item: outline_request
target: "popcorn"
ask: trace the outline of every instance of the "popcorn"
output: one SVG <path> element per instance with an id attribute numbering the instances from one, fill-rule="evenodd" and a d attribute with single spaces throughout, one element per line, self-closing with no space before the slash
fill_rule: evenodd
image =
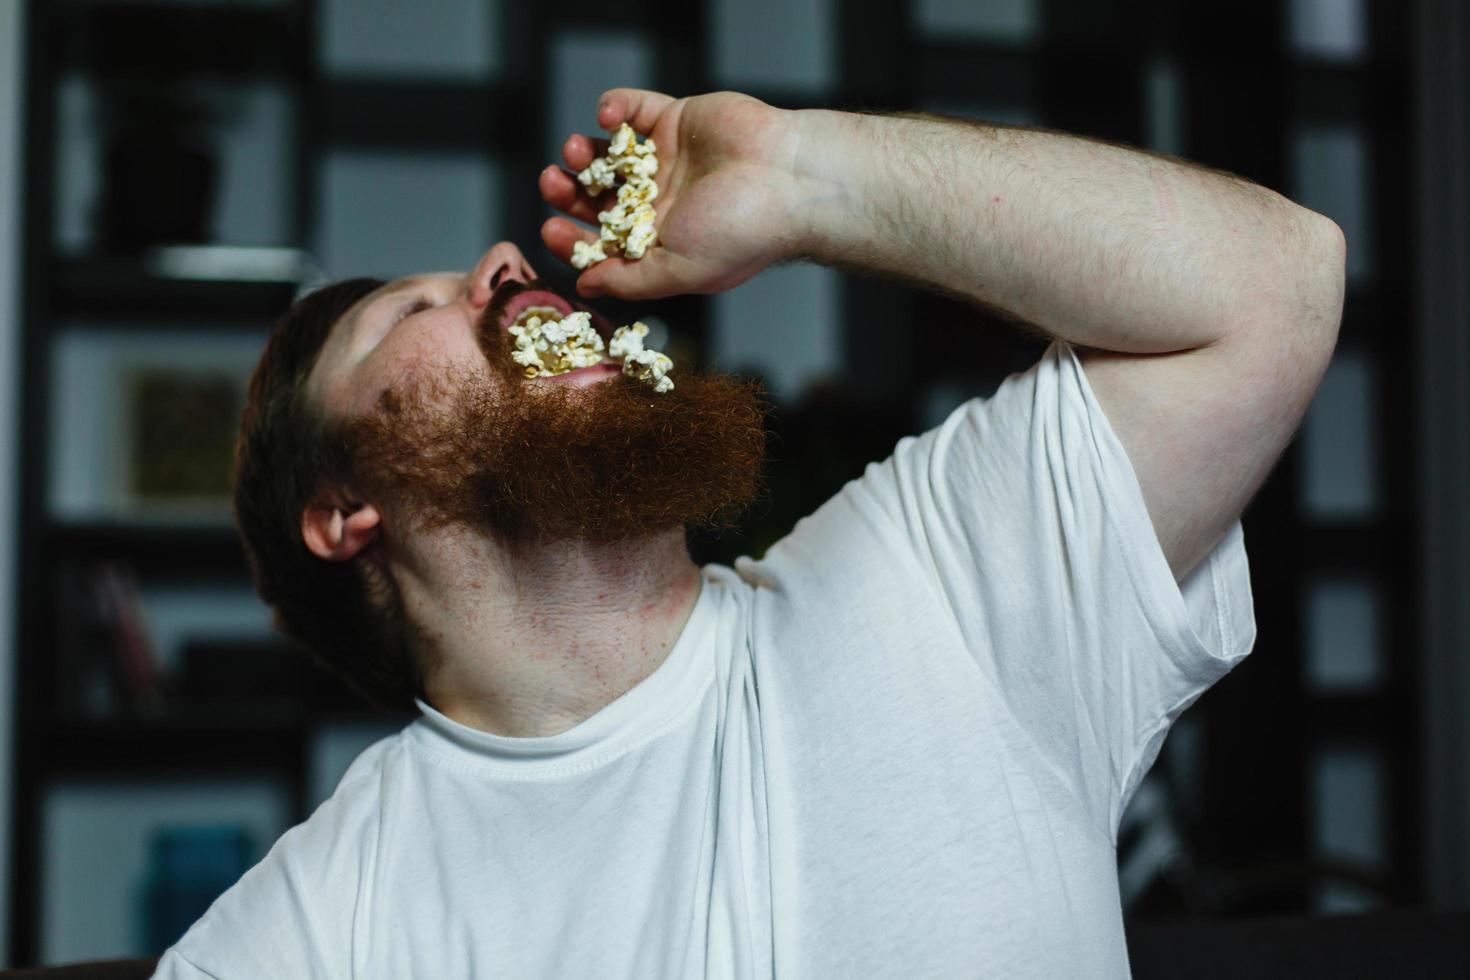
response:
<path id="1" fill-rule="evenodd" d="M 523 312 L 509 331 L 516 340 L 512 360 L 523 366 L 525 377 L 530 378 L 556 375 L 602 363 L 603 341 L 591 325 L 589 313 L 575 312 L 563 316 L 555 308 L 533 307 Z"/>
<path id="2" fill-rule="evenodd" d="M 615 358 L 624 358 L 641 353 L 644 349 L 642 338 L 648 335 L 649 328 L 639 320 L 632 325 L 621 327 L 614 331 L 608 347 L 609 355 Z"/>
<path id="3" fill-rule="evenodd" d="M 571 263 L 574 267 L 580 270 L 585 269 L 591 265 L 601 261 L 607 257 L 604 251 L 604 243 L 600 239 L 590 245 L 582 241 L 575 241 Z"/>
<path id="4" fill-rule="evenodd" d="M 523 311 L 508 331 L 516 339 L 512 359 L 521 366 L 526 378 L 548 377 L 599 364 L 605 360 L 603 341 L 591 324 L 590 313 L 578 312 L 563 315 L 553 307 L 531 307 Z M 662 353 L 645 347 L 642 340 L 650 332 L 646 324 L 637 321 L 616 330 L 606 348 L 607 357 L 623 360 L 623 373 L 650 385 L 656 393 L 664 393 L 674 388 L 674 381 L 666 376 L 673 366 L 672 360 Z"/>
<path id="5" fill-rule="evenodd" d="M 656 216 L 652 203 L 658 194 L 658 185 L 653 179 L 659 167 L 654 140 L 639 142 L 631 126 L 624 122 L 612 134 L 607 156 L 594 159 L 589 166 L 578 174 L 578 181 L 592 193 L 599 194 L 614 187 L 618 176 L 625 182 L 618 186 L 616 204 L 598 215 L 601 228 L 599 241 L 590 244 L 579 242 L 574 245 L 572 264 L 576 269 L 584 269 L 616 253 L 630 259 L 639 259 L 658 241 L 654 223 Z M 608 246 L 617 250 L 612 253 L 607 252 Z"/>
<path id="6" fill-rule="evenodd" d="M 610 189 L 614 184 L 616 176 L 616 170 L 606 157 L 594 159 L 589 167 L 579 173 L 578 178 L 581 183 L 590 190 L 594 186 L 604 190 Z"/>
<path id="7" fill-rule="evenodd" d="M 649 333 L 649 328 L 639 320 L 630 325 L 618 328 L 613 334 L 608 346 L 610 356 L 623 359 L 625 374 L 651 385 L 656 393 L 663 393 L 674 388 L 674 382 L 665 375 L 673 366 L 672 360 L 660 352 L 644 347 L 643 338 Z"/>
<path id="8" fill-rule="evenodd" d="M 657 237 L 651 218 L 645 221 L 636 221 L 628 232 L 624 252 L 628 258 L 637 259 L 642 257 L 648 248 L 654 245 Z"/>

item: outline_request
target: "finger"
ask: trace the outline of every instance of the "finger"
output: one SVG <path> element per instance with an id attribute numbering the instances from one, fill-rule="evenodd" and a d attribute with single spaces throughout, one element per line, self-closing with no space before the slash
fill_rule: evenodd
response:
<path id="1" fill-rule="evenodd" d="M 640 134 L 646 135 L 652 131 L 657 120 L 664 110 L 675 101 L 671 96 L 653 91 L 628 88 L 614 88 L 603 93 L 598 104 L 598 125 L 607 130 L 612 130 L 626 121 Z"/>
<path id="2" fill-rule="evenodd" d="M 585 298 L 594 298 L 605 294 L 628 300 L 649 300 L 667 297 L 689 291 L 688 284 L 694 283 L 697 270 L 690 260 L 656 246 L 638 260 L 628 260 L 614 256 L 591 267 L 582 273 L 576 284 L 577 292 Z"/>
<path id="3" fill-rule="evenodd" d="M 552 217 L 542 224 L 541 236 L 548 249 L 560 260 L 569 264 L 576 241 L 593 242 L 600 236 L 597 232 L 581 227 L 563 217 Z"/>
<path id="4" fill-rule="evenodd" d="M 563 144 L 562 153 L 566 166 L 574 171 L 580 171 L 586 168 L 595 157 L 606 155 L 609 147 L 609 141 L 605 139 L 594 139 L 582 134 L 571 134 Z"/>
<path id="5" fill-rule="evenodd" d="M 555 166 L 547 166 L 540 175 L 538 185 L 543 198 L 547 203 L 577 220 L 598 225 L 598 214 L 602 209 L 599 203 L 601 195 L 595 197 L 587 193 L 580 183 L 573 175 Z"/>

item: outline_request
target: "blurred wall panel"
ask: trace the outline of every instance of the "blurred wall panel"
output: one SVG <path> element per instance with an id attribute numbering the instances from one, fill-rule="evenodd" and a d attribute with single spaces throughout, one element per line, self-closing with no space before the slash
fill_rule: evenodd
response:
<path id="1" fill-rule="evenodd" d="M 1373 419 L 1377 418 L 1374 371 L 1363 351 L 1340 346 L 1328 368 L 1304 422 L 1301 434 L 1302 504 L 1305 513 L 1316 519 L 1349 520 L 1371 517 L 1379 508 L 1379 453 Z"/>
<path id="2" fill-rule="evenodd" d="M 436 0 L 432 4 L 412 0 L 319 0 L 321 41 L 318 51 L 322 69 L 328 74 L 340 76 L 403 76 L 474 82 L 487 81 L 498 75 L 503 67 L 498 0 Z"/>
<path id="3" fill-rule="evenodd" d="M 773 397 L 786 406 L 798 400 L 809 384 L 826 376 L 836 375 L 842 368 L 838 316 L 840 285 L 838 273 L 819 266 L 800 264 L 771 268 L 741 286 L 713 297 L 713 333 L 710 352 L 714 367 L 723 371 L 756 372 L 764 378 Z"/>
<path id="4" fill-rule="evenodd" d="M 1381 758 L 1375 750 L 1354 748 L 1334 748 L 1318 753 L 1313 761 L 1313 849 L 1317 858 L 1350 862 L 1365 869 L 1381 868 L 1385 859 L 1385 814 L 1387 783 Z M 1315 900 L 1318 913 L 1363 911 L 1377 903 L 1375 896 L 1341 881 L 1323 883 Z"/>
<path id="5" fill-rule="evenodd" d="M 1144 127 L 1148 149 L 1176 156 L 1183 156 L 1186 138 L 1183 87 L 1183 76 L 1176 61 L 1167 55 L 1155 54 L 1147 64 L 1144 76 L 1144 98 L 1145 114 Z"/>
<path id="6" fill-rule="evenodd" d="M 12 781 L 15 659 L 14 642 L 16 528 L 11 515 L 17 514 L 17 448 L 20 378 L 20 328 L 21 196 L 20 191 L 23 47 L 24 30 L 22 0 L 0 0 L 0 516 L 0 630 L 0 923 L 10 923 Z M 0 967 L 10 963 L 10 929 L 0 929 Z"/>
<path id="7" fill-rule="evenodd" d="M 834 16 L 834 0 L 713 0 L 711 32 L 713 76 L 719 86 L 745 90 L 822 94 L 833 86 L 836 76 L 836 22 Z"/>
<path id="8" fill-rule="evenodd" d="M 568 135 L 575 133 L 605 136 L 597 126 L 596 107 L 598 98 L 605 90 L 615 87 L 655 88 L 653 48 L 648 38 L 637 32 L 598 29 L 594 31 L 576 30 L 555 32 L 551 42 L 547 141 L 545 161 L 562 166 L 561 147 Z M 528 193 L 535 193 L 534 174 L 524 184 Z M 534 243 L 519 243 L 527 252 Z"/>
<path id="9" fill-rule="evenodd" d="M 1378 596 L 1373 582 L 1365 577 L 1351 578 L 1334 576 L 1320 578 L 1310 583 L 1307 593 L 1307 683 L 1313 694 L 1355 693 L 1376 688 L 1382 679 L 1380 616 Z"/>
<path id="10" fill-rule="evenodd" d="M 315 248 L 321 265 L 330 279 L 367 275 L 391 278 L 423 272 L 467 270 L 498 237 L 504 224 L 501 167 L 481 154 L 340 150 L 327 153 L 320 171 L 320 208 Z"/>
<path id="11" fill-rule="evenodd" d="M 1289 0 L 1288 36 L 1292 48 L 1300 55 L 1328 60 L 1353 60 L 1362 58 L 1367 50 L 1366 0 Z"/>
<path id="12" fill-rule="evenodd" d="M 1041 14 L 1039 9 L 1041 0 L 916 0 L 911 9 L 917 30 L 928 39 L 940 41 L 962 39 L 971 41 L 980 40 L 1017 44 L 1027 43 L 1036 38 L 1040 31 Z"/>
<path id="13" fill-rule="evenodd" d="M 58 251 L 64 254 L 75 254 L 85 251 L 92 239 L 92 213 L 97 204 L 100 184 L 99 156 L 101 144 L 91 83 L 79 73 L 69 73 L 61 78 L 56 85 L 57 113 L 57 144 L 55 160 L 56 177 L 53 240 Z"/>
<path id="14" fill-rule="evenodd" d="M 195 90 L 209 93 L 216 104 L 226 107 L 235 116 L 229 125 L 222 127 L 217 138 L 221 165 L 219 194 L 214 215 L 214 241 L 234 245 L 291 245 L 290 217 L 293 208 L 295 105 L 283 84 L 271 82 L 234 86 L 199 84 Z"/>

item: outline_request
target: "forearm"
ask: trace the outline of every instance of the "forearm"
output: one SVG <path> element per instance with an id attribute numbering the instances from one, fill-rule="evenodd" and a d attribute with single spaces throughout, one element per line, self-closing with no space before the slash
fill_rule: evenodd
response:
<path id="1" fill-rule="evenodd" d="M 1241 178 L 1105 143 L 1046 131 L 910 116 L 873 116 L 814 110 L 799 113 L 800 146 L 795 159 L 799 250 L 813 260 L 918 280 L 1001 310 L 1073 344 L 1130 353 L 1160 353 L 1209 346 L 1263 312 L 1301 309 L 1304 279 L 1325 268 L 1335 230 L 1327 219 Z"/>

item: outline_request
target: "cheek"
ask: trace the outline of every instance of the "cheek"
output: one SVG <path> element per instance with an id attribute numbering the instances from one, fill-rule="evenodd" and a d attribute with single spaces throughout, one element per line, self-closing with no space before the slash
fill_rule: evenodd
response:
<path id="1" fill-rule="evenodd" d="M 463 329 L 452 329 L 432 324 L 404 324 L 384 338 L 361 364 L 353 395 L 360 409 L 368 409 L 375 405 L 383 392 L 390 389 L 402 391 L 412 386 L 465 375 L 484 376 L 487 361 L 472 337 L 468 336 Z"/>

